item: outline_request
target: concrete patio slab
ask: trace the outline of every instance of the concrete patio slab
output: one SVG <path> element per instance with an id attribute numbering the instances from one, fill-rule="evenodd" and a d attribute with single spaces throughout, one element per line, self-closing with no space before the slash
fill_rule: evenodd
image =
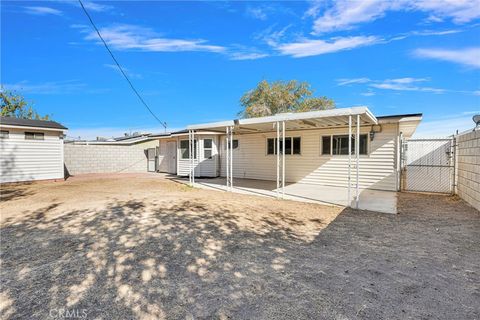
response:
<path id="1" fill-rule="evenodd" d="M 348 198 L 348 189 L 340 187 L 316 185 L 301 183 L 287 183 L 285 187 L 285 192 L 284 199 L 297 201 L 326 204 L 349 207 Z M 374 211 L 385 213 L 397 213 L 397 192 L 366 189 L 360 189 L 359 204 L 359 209 Z M 234 185 L 232 191 L 236 193 L 247 194 L 271 197 L 277 197 L 276 181 L 272 181 L 249 179 L 234 179 Z M 195 186 L 197 187 L 216 190 L 227 191 L 226 182 L 226 178 L 195 178 Z M 187 178 L 172 177 L 173 180 L 183 183 L 189 183 Z M 355 189 L 352 187 L 352 200 L 355 194 Z M 351 206 L 354 207 L 353 200 Z M 278 191 L 281 196 L 281 190 Z"/>

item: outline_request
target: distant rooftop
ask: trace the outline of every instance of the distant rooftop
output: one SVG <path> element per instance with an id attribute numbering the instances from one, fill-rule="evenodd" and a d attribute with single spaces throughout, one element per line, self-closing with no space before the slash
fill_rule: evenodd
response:
<path id="1" fill-rule="evenodd" d="M 33 127 L 46 128 L 66 130 L 69 129 L 59 123 L 54 121 L 38 120 L 28 119 L 24 119 L 12 117 L 0 117 L 0 124 L 3 125 L 19 126 L 26 127 Z"/>

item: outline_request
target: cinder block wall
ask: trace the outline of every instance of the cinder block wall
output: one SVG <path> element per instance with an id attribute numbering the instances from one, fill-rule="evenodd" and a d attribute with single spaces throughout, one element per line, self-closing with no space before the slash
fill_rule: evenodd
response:
<path id="1" fill-rule="evenodd" d="M 457 182 L 456 180 L 457 188 L 457 192 L 460 197 L 477 209 L 480 210 L 480 129 L 457 136 Z"/>
<path id="2" fill-rule="evenodd" d="M 64 162 L 68 174 L 72 175 L 88 173 L 118 173 L 147 172 L 147 156 L 145 150 L 149 148 L 154 148 L 159 146 L 159 140 L 155 140 L 131 145 L 89 145 L 68 143 L 64 144 Z"/>

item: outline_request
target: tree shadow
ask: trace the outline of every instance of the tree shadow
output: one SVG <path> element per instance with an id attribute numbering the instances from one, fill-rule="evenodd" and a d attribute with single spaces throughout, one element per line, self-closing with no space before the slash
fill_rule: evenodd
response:
<path id="1" fill-rule="evenodd" d="M 299 266 L 290 266 L 292 259 L 289 255 L 297 253 L 299 247 L 309 245 L 302 233 L 287 224 L 301 224 L 300 220 L 281 222 L 285 217 L 279 213 L 272 218 L 245 218 L 235 214 L 227 207 L 218 206 L 214 208 L 195 200 L 187 200 L 174 204 L 163 202 L 152 205 L 142 201 L 122 201 L 114 200 L 101 210 L 75 210 L 56 216 L 47 215 L 59 205 L 53 204 L 40 210 L 24 213 L 25 217 L 22 221 L 7 221 L 1 231 L 2 239 L 1 297 L 3 301 L 0 318 L 47 318 L 60 310 L 86 311 L 88 318 L 141 318 L 145 319 L 180 318 L 227 318 L 235 314 L 248 316 L 260 295 L 271 297 L 284 291 L 289 282 L 290 274 L 297 272 Z M 321 220 L 313 226 L 318 231 L 326 225 Z"/>

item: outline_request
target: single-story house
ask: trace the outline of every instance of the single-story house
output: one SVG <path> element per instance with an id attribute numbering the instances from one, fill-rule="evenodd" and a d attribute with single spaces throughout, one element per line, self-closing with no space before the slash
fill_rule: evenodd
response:
<path id="1" fill-rule="evenodd" d="M 64 155 L 63 142 L 64 132 L 68 129 L 57 122 L 51 121 L 23 119 L 8 117 L 0 117 L 0 150 L 1 154 L 0 161 L 0 183 L 28 181 L 35 180 L 58 179 L 64 179 Z"/>
<path id="2" fill-rule="evenodd" d="M 422 118 L 422 114 L 405 114 L 376 117 L 366 106 L 299 113 L 286 113 L 266 117 L 232 120 L 187 126 L 187 130 L 177 132 L 160 137 L 159 160 L 159 171 L 185 177 L 189 175 L 190 183 L 208 182 L 199 178 L 209 178 L 222 177 L 227 189 L 246 179 L 277 182 L 272 189 L 282 198 L 291 184 L 300 185 L 309 192 L 321 190 L 320 186 L 338 188 L 345 191 L 344 200 L 331 202 L 357 207 L 363 190 L 400 191 L 400 166 L 401 140 L 411 138 Z M 335 188 L 328 190 L 338 194 Z"/>

